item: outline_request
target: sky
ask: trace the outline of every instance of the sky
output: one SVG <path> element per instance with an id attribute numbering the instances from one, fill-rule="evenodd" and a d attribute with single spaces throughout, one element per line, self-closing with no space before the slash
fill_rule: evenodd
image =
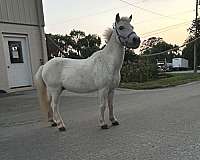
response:
<path id="1" fill-rule="evenodd" d="M 195 17 L 195 0 L 56 0 L 43 0 L 44 13 L 45 19 L 45 33 L 61 34 L 65 35 L 70 33 L 70 31 L 74 29 L 83 31 L 87 34 L 96 34 L 102 38 L 102 41 L 104 41 L 103 36 L 104 31 L 114 23 L 116 14 L 118 13 L 122 16 L 128 16 L 133 15 L 133 19 L 131 23 L 134 27 L 135 32 L 141 37 L 142 41 L 150 37 L 154 36 L 163 38 L 167 43 L 175 44 L 180 45 L 187 39 L 188 35 L 187 30 L 191 24 L 192 21 Z"/>

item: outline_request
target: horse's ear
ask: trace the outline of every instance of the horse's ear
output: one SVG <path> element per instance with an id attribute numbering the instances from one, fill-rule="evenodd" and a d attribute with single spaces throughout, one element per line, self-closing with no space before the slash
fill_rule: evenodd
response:
<path id="1" fill-rule="evenodd" d="M 118 14 L 117 12 L 116 19 L 117 24 L 120 20 L 119 12 Z"/>
<path id="2" fill-rule="evenodd" d="M 129 17 L 130 23 L 132 19 L 132 13 L 131 16 Z"/>

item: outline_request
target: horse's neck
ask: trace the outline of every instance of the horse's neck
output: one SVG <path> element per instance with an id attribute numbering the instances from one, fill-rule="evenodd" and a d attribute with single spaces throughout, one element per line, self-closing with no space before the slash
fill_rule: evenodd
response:
<path id="1" fill-rule="evenodd" d="M 107 60 L 108 64 L 110 64 L 114 67 L 116 68 L 114 69 L 121 69 L 122 64 L 124 59 L 125 50 L 123 46 L 117 42 L 115 35 L 115 32 L 113 31 L 112 35 L 105 48 L 104 47 L 105 51 L 105 54 L 108 55 L 109 58 Z"/>

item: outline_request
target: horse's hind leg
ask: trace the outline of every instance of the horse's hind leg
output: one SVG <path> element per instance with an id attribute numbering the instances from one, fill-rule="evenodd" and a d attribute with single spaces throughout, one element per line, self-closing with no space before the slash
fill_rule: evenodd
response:
<path id="1" fill-rule="evenodd" d="M 48 113 L 48 122 L 50 122 L 52 127 L 56 127 L 57 125 L 57 124 L 53 119 L 53 112 L 52 107 L 50 107 Z"/>
<path id="2" fill-rule="evenodd" d="M 109 114 L 109 118 L 112 123 L 113 126 L 119 125 L 119 122 L 117 120 L 114 115 L 113 106 L 114 91 L 115 90 L 110 90 L 108 94 L 108 100 Z"/>
<path id="3" fill-rule="evenodd" d="M 58 129 L 61 131 L 65 131 L 65 125 L 63 121 L 59 112 L 59 103 L 60 97 L 62 90 L 60 89 L 50 89 L 51 99 L 51 105 L 53 113 L 53 120 L 57 125 Z"/>
<path id="4" fill-rule="evenodd" d="M 55 121 L 54 123 L 53 116 L 53 111 L 51 105 L 51 96 L 48 91 L 48 100 L 49 104 L 48 113 L 48 123 L 49 121 L 52 127 L 58 126 L 57 125 Z"/>

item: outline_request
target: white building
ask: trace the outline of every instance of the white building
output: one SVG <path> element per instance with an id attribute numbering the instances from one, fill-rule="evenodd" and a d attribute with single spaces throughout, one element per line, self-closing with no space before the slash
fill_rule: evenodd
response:
<path id="1" fill-rule="evenodd" d="M 44 27 L 44 18 L 43 11 L 42 0 L 0 0 L 0 90 L 11 91 L 15 90 L 19 88 L 25 89 L 27 88 L 33 88 L 33 76 L 36 72 L 39 66 L 45 61 L 47 61 L 47 55 L 45 38 Z"/>

